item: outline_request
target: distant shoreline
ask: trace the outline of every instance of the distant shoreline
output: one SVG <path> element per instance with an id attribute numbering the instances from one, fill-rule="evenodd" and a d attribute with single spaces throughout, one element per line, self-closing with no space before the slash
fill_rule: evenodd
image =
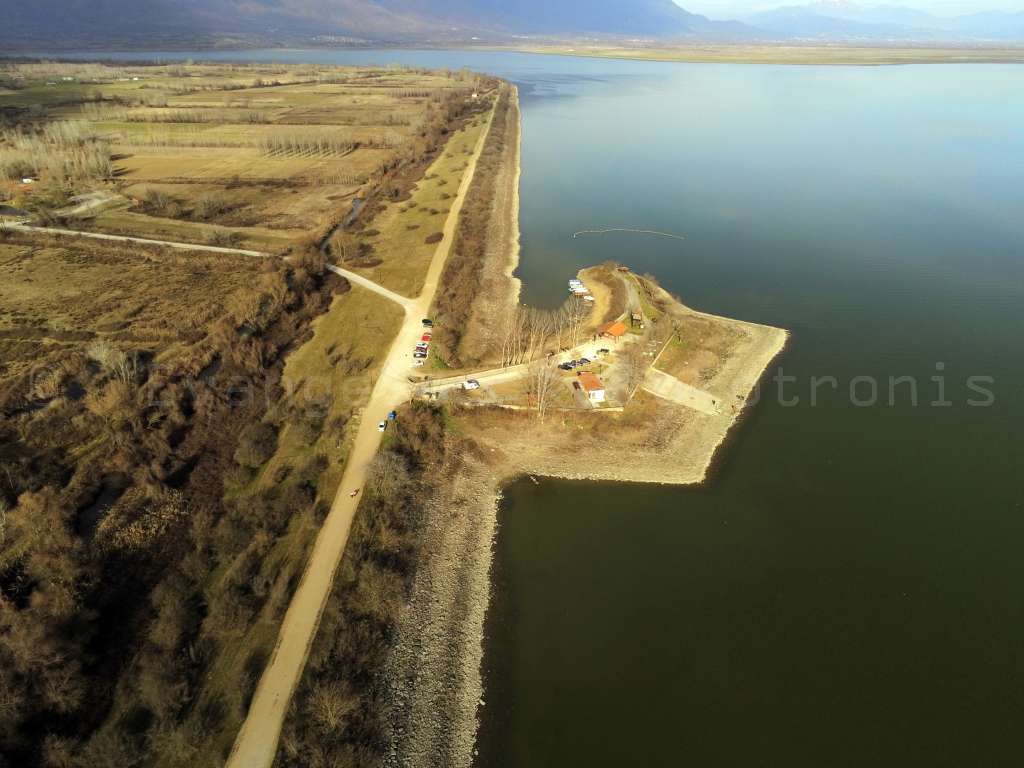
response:
<path id="1" fill-rule="evenodd" d="M 795 43 L 763 44 L 759 45 L 695 43 L 691 45 L 652 47 L 582 46 L 535 46 L 512 49 L 496 48 L 492 50 L 516 50 L 529 53 L 575 57 L 689 63 L 862 66 L 889 66 L 915 64 L 1024 64 L 1024 47 L 948 46 L 909 46 L 802 45 Z"/>
<path id="2" fill-rule="evenodd" d="M 474 44 L 377 44 L 334 46 L 299 43 L 280 45 L 254 43 L 223 46 L 190 46 L 168 45 L 159 49 L 131 44 L 93 48 L 88 45 L 60 50 L 25 49 L 0 51 L 0 60 L 9 61 L 46 59 L 103 61 L 105 56 L 138 53 L 140 58 L 125 60 L 137 63 L 154 61 L 145 54 L 215 54 L 220 57 L 236 52 L 242 62 L 249 51 L 336 51 L 345 52 L 386 51 L 446 51 L 514 53 L 590 58 L 689 63 L 864 66 L 889 66 L 915 64 L 1024 64 L 1024 46 L 990 45 L 868 45 L 783 42 L 758 44 L 698 42 L 676 45 L 638 46 L 575 44 L 571 42 L 539 43 L 532 45 Z"/>

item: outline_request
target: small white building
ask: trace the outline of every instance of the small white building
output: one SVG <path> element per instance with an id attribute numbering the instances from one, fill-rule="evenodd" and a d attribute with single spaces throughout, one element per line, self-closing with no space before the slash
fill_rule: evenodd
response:
<path id="1" fill-rule="evenodd" d="M 600 403 L 605 402 L 606 396 L 604 384 L 596 374 L 588 372 L 583 372 L 578 375 L 578 384 L 586 395 L 588 400 L 593 403 Z"/>

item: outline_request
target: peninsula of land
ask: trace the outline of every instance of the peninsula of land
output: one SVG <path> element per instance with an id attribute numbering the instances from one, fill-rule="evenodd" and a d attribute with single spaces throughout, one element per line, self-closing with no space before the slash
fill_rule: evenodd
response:
<path id="1" fill-rule="evenodd" d="M 472 73 L 390 68 L 22 62 L 3 66 L 0 104 L 11 123 L 0 136 L 5 201 L 0 211 L 0 299 L 13 310 L 0 319 L 0 392 L 7 485 L 0 487 L 0 574 L 23 591 L 5 603 L 5 684 L 22 694 L 0 730 L 4 748 L 26 765 L 70 763 L 262 767 L 324 765 L 470 766 L 481 699 L 484 623 L 490 595 L 491 552 L 502 485 L 521 475 L 671 484 L 700 484 L 788 334 L 780 329 L 695 311 L 625 264 L 603 263 L 567 276 L 565 303 L 545 310 L 519 302 L 521 106 L 512 84 Z M 85 647 L 103 632 L 108 655 L 92 658 Z M 57 731 L 70 713 L 80 725 L 72 734 Z"/>
<path id="2" fill-rule="evenodd" d="M 455 359 L 472 361 L 463 374 L 421 384 L 419 397 L 446 402 L 453 443 L 440 474 L 446 478 L 425 504 L 417 568 L 411 596 L 400 617 L 398 638 L 387 664 L 389 766 L 472 766 L 479 710 L 483 705 L 483 637 L 490 595 L 492 546 L 503 484 L 524 474 L 577 479 L 693 485 L 705 481 L 721 444 L 740 419 L 759 380 L 787 343 L 787 331 L 691 310 L 649 278 L 636 275 L 622 265 L 606 264 L 581 271 L 572 284 L 585 286 L 584 315 L 575 336 L 571 310 L 557 331 L 530 314 L 519 322 L 521 335 L 550 334 L 551 338 L 523 342 L 559 360 L 587 360 L 581 367 L 558 371 L 558 381 L 551 385 L 543 368 L 509 355 L 509 326 L 518 313 L 519 281 L 512 276 L 519 259 L 518 208 L 519 149 L 517 100 L 513 101 L 491 209 L 489 237 L 469 325 Z M 577 386 L 580 370 L 597 378 L 605 386 L 604 400 L 596 404 Z M 471 377 L 482 386 L 467 393 L 460 384 Z"/>

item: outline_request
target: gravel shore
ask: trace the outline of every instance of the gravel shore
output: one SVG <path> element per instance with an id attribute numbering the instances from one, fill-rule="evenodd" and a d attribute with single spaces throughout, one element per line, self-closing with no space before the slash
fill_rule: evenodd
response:
<path id="1" fill-rule="evenodd" d="M 391 754 L 386 764 L 392 768 L 467 768 L 472 765 L 477 726 L 477 711 L 483 700 L 482 664 L 485 615 L 489 604 L 492 549 L 500 497 L 498 475 L 478 459 L 464 457 L 448 468 L 454 473 L 448 486 L 429 502 L 423 535 L 421 560 L 411 600 L 401 620 L 399 634 L 386 673 L 388 695 Z"/>

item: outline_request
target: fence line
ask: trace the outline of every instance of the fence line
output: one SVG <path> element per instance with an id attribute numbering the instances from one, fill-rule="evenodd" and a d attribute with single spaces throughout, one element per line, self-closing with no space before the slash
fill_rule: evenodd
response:
<path id="1" fill-rule="evenodd" d="M 652 230 L 627 228 L 609 228 L 605 229 L 599 229 L 583 230 L 573 233 L 572 238 L 574 239 L 581 235 L 594 234 L 604 234 L 618 232 L 641 234 L 647 234 L 680 240 L 685 240 L 684 236 L 676 234 Z"/>

